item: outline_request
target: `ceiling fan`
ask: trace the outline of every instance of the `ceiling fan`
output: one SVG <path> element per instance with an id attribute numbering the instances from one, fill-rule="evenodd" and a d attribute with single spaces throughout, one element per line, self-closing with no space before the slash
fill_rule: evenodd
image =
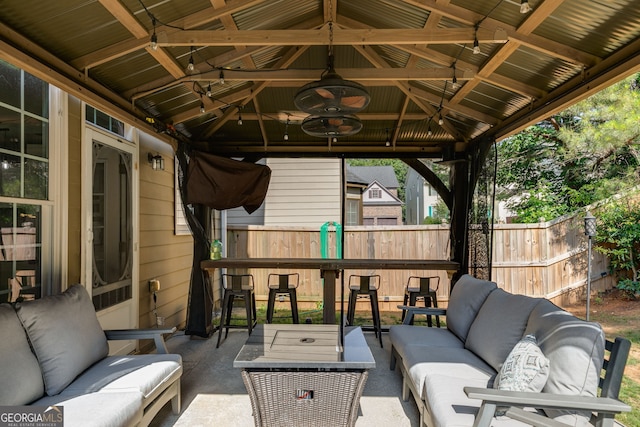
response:
<path id="1" fill-rule="evenodd" d="M 354 115 L 334 116 L 316 116 L 312 115 L 304 119 L 301 126 L 303 131 L 309 135 L 319 137 L 327 137 L 348 136 L 356 134 L 361 130 L 363 125 L 359 119 Z"/>
<path id="2" fill-rule="evenodd" d="M 329 55 L 329 59 L 328 72 L 322 76 L 321 80 L 309 83 L 301 88 L 295 96 L 294 101 L 297 108 L 307 113 L 314 115 L 332 116 L 357 113 L 367 107 L 370 101 L 370 97 L 366 89 L 358 83 L 342 79 L 336 72 L 333 66 L 333 55 Z"/>
<path id="3" fill-rule="evenodd" d="M 300 88 L 294 98 L 294 104 L 300 110 L 311 115 L 302 122 L 302 130 L 312 136 L 325 137 L 350 136 L 362 130 L 362 123 L 354 114 L 366 108 L 370 101 L 370 95 L 362 85 L 356 82 L 345 80 L 334 70 L 334 58 L 332 46 L 333 34 L 333 26 L 330 20 L 329 32 L 328 65 L 320 80 L 309 83 Z"/>

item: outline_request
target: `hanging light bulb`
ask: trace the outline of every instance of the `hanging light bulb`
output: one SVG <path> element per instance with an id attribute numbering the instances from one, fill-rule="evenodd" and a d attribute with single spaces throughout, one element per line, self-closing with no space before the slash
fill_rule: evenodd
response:
<path id="1" fill-rule="evenodd" d="M 444 123 L 444 121 L 442 115 L 440 113 L 438 123 L 441 127 Z"/>
<path id="2" fill-rule="evenodd" d="M 200 113 L 204 114 L 206 112 L 204 103 L 205 102 L 201 101 L 200 108 Z"/>
<path id="3" fill-rule="evenodd" d="M 212 98 L 212 92 L 211 83 L 209 83 L 206 91 L 206 96 L 210 98 L 211 96 Z"/>
<path id="4" fill-rule="evenodd" d="M 289 123 L 289 119 L 288 117 L 285 126 L 285 130 L 283 138 L 286 142 L 287 141 L 289 140 L 288 129 Z"/>
<path id="5" fill-rule="evenodd" d="M 480 54 L 481 52 L 479 45 L 479 40 L 478 42 L 477 36 L 474 40 L 473 45 L 473 54 Z"/>
<path id="6" fill-rule="evenodd" d="M 240 127 L 243 123 L 241 113 L 241 107 L 238 107 L 238 119 L 237 123 Z"/>
<path id="7" fill-rule="evenodd" d="M 226 84 L 225 83 L 224 74 L 222 70 L 220 70 L 219 79 L 219 83 L 222 85 Z"/>
<path id="8" fill-rule="evenodd" d="M 531 11 L 532 9 L 530 5 L 529 4 L 528 0 L 521 0 L 520 11 L 521 14 L 525 14 Z"/>
<path id="9" fill-rule="evenodd" d="M 158 47 L 157 44 L 156 26 L 156 22 L 155 17 L 152 18 L 153 32 L 150 41 L 150 46 L 152 50 L 156 51 Z"/>
<path id="10" fill-rule="evenodd" d="M 459 86 L 457 78 L 454 73 L 452 80 L 452 85 L 453 89 L 457 89 Z"/>
<path id="11" fill-rule="evenodd" d="M 385 128 L 386 136 L 385 146 L 389 147 L 391 145 L 390 142 L 389 133 L 389 129 L 387 128 L 386 130 Z"/>
<path id="12" fill-rule="evenodd" d="M 194 68 L 193 52 L 193 48 L 190 48 L 190 55 L 189 62 L 187 68 L 188 71 L 194 71 L 195 66 Z"/>

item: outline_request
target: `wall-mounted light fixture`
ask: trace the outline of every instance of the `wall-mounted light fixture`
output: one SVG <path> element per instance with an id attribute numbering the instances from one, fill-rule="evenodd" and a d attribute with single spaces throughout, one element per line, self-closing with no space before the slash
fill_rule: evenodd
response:
<path id="1" fill-rule="evenodd" d="M 152 169 L 157 171 L 160 170 L 164 170 L 164 160 L 162 156 L 158 154 L 154 155 L 152 153 L 148 153 L 148 160 L 151 165 Z"/>

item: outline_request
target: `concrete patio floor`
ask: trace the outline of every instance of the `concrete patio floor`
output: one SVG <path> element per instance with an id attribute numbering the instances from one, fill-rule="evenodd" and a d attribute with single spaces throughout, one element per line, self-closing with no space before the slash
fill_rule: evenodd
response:
<path id="1" fill-rule="evenodd" d="M 233 360 L 247 338 L 247 330 L 230 330 L 227 339 L 221 342 L 220 347 L 216 349 L 217 332 L 207 339 L 193 339 L 180 331 L 166 341 L 169 352 L 181 354 L 183 359 L 182 394 L 182 411 L 180 415 L 172 414 L 170 405 L 165 405 L 149 426 L 154 427 L 249 426 L 254 426 L 250 401 L 241 377 L 240 370 L 233 367 Z M 417 427 L 419 423 L 419 414 L 412 397 L 405 403 L 401 398 L 401 373 L 389 370 L 390 345 L 387 334 L 383 334 L 384 349 L 380 347 L 379 343 L 372 332 L 365 332 L 365 337 L 375 359 L 377 368 L 371 370 L 360 403 L 360 413 L 355 426 L 380 427 Z"/>

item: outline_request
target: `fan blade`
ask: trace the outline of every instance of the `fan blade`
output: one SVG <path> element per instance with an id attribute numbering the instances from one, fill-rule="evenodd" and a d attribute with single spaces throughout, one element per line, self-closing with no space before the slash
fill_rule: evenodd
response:
<path id="1" fill-rule="evenodd" d="M 317 94 L 326 99 L 334 99 L 335 97 L 333 93 L 323 88 L 317 88 L 315 89 Z"/>
<path id="2" fill-rule="evenodd" d="M 339 126 L 343 124 L 344 122 L 344 120 L 343 119 L 338 117 L 339 118 L 331 118 L 327 119 L 327 123 L 330 125 L 335 126 Z"/>
<path id="3" fill-rule="evenodd" d="M 363 96 L 351 96 L 349 97 L 345 97 L 341 99 L 341 103 L 349 107 L 354 108 L 363 108 L 366 102 L 366 98 Z"/>
<path id="4" fill-rule="evenodd" d="M 343 133 L 348 132 L 350 132 L 353 128 L 354 127 L 350 125 L 347 125 L 343 126 L 339 126 L 338 128 L 339 132 Z"/>

